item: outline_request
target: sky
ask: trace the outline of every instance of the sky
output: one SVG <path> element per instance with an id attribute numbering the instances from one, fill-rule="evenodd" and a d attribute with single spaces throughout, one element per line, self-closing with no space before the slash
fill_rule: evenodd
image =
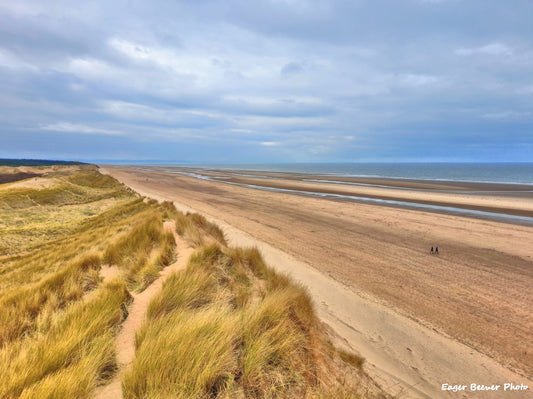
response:
<path id="1" fill-rule="evenodd" d="M 0 0 L 0 158 L 34 158 L 38 159 L 199 162 L 204 163 L 323 162 L 533 162 L 533 1 L 507 0 L 298 0 L 94 1 Z"/>

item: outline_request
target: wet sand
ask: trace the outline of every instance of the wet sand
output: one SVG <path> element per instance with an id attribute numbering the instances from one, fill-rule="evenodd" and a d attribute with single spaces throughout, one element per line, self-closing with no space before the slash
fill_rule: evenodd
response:
<path id="1" fill-rule="evenodd" d="M 214 217 L 249 234 L 303 262 L 347 289 L 378 302 L 391 311 L 437 332 L 439 336 L 451 338 L 493 358 L 503 365 L 531 379 L 533 372 L 533 315 L 530 307 L 533 302 L 533 227 L 403 208 L 261 190 L 158 171 L 121 168 L 106 168 L 116 177 L 140 192 L 158 198 L 171 198 L 188 207 Z M 392 195 L 396 198 L 441 202 L 457 206 L 480 206 L 502 213 L 514 211 L 527 215 L 533 210 L 531 195 L 526 187 L 491 185 L 453 184 L 441 182 L 394 181 L 395 187 L 388 181 L 364 181 L 372 186 L 344 186 L 335 185 L 336 189 L 352 190 L 378 196 Z M 303 181 L 299 177 L 274 175 L 270 179 L 254 176 L 229 176 L 245 184 L 266 180 L 298 189 L 305 188 L 310 190 L 331 189 L 328 183 Z M 431 354 L 416 354 L 424 360 L 411 367 L 429 368 Z M 439 246 L 439 256 L 429 254 L 430 246 Z M 442 364 L 443 368 L 454 368 L 454 364 Z M 351 325 L 357 327 L 357 320 L 350 320 Z M 304 176 L 316 180 L 324 178 Z M 382 345 L 395 345 L 389 341 Z M 458 365 L 465 359 L 457 359 Z"/>
<path id="2" fill-rule="evenodd" d="M 342 177 L 322 175 L 305 175 L 293 173 L 257 172 L 222 170 L 211 170 L 184 168 L 159 168 L 155 167 L 150 169 L 163 172 L 168 171 L 175 173 L 195 176 L 207 180 L 224 182 L 245 187 L 270 189 L 304 195 L 318 196 L 355 201 L 374 200 L 378 205 L 381 200 L 391 205 L 425 209 L 421 205 L 433 205 L 432 211 L 439 211 L 439 207 L 454 208 L 458 211 L 473 210 L 485 212 L 488 219 L 491 214 L 523 216 L 532 219 L 528 222 L 533 225 L 533 186 L 520 184 L 439 181 L 421 181 L 405 179 L 369 178 Z M 441 209 L 441 213 L 450 213 L 452 209 Z"/>

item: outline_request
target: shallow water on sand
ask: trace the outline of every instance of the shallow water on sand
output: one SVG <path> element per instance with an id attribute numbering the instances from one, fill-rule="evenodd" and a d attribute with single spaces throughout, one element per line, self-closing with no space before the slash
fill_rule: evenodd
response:
<path id="1" fill-rule="evenodd" d="M 226 169 L 256 171 L 286 172 L 361 177 L 378 177 L 407 179 L 482 182 L 505 183 L 533 184 L 533 163 L 293 163 L 289 164 L 276 163 L 274 164 L 166 164 L 158 166 L 182 166 L 221 169 Z"/>

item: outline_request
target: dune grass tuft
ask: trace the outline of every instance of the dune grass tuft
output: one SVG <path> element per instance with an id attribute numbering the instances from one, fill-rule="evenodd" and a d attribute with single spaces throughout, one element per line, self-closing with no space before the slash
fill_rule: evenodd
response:
<path id="1" fill-rule="evenodd" d="M 131 288 L 138 289 L 143 289 L 156 279 L 161 268 L 169 265 L 174 260 L 175 241 L 172 233 L 164 231 L 161 219 L 161 214 L 158 209 L 146 220 L 141 224 L 135 227 L 108 247 L 104 253 L 103 258 L 104 263 L 117 265 L 124 270 L 128 282 Z"/>
<path id="2" fill-rule="evenodd" d="M 203 245 L 209 241 L 213 241 L 223 246 L 227 246 L 226 238 L 222 230 L 215 224 L 209 221 L 203 216 L 197 213 L 186 213 L 188 214 L 178 213 L 175 217 L 177 233 L 185 238 L 192 244 L 197 247 Z"/>
<path id="3" fill-rule="evenodd" d="M 123 310 L 130 297 L 125 285 L 118 280 L 104 285 L 90 301 L 77 303 L 68 308 L 65 313 L 56 315 L 47 334 L 33 337 L 16 343 L 0 350 L 0 368 L 4 371 L 0 381 L 0 398 L 14 398 L 20 395 L 31 397 L 30 392 L 39 392 L 41 397 L 59 397 L 49 392 L 69 392 L 73 386 L 86 384 L 90 389 L 94 388 L 96 382 L 109 376 L 115 366 L 112 336 L 115 330 L 123 319 L 125 315 Z"/>
<path id="4" fill-rule="evenodd" d="M 103 257 L 104 262 L 109 264 L 124 265 L 131 263 L 135 263 L 134 259 L 141 253 L 147 257 L 153 245 L 160 241 L 163 233 L 161 221 L 154 215 L 142 224 L 133 228 L 130 232 L 122 237 L 116 242 L 107 248 Z"/>
<path id="5" fill-rule="evenodd" d="M 69 303 L 80 299 L 84 294 L 86 289 L 94 288 L 94 284 L 88 284 L 90 273 L 100 267 L 100 258 L 94 254 L 90 254 L 75 262 L 37 283 L 21 287 L 0 298 L 0 346 L 9 342 L 35 329 L 37 319 L 40 314 L 52 313 L 64 307 Z"/>
<path id="6" fill-rule="evenodd" d="M 228 248 L 212 244 L 201 248 L 190 258 L 186 269 L 167 278 L 161 291 L 150 303 L 146 320 L 136 335 L 136 356 L 131 368 L 124 377 L 122 383 L 125 398 L 229 398 L 238 397 L 261 398 L 314 398 L 357 397 L 351 389 L 337 382 L 325 386 L 323 381 L 334 378 L 323 378 L 326 364 L 334 353 L 325 342 L 309 296 L 305 289 L 284 276 L 277 274 L 265 264 L 257 250 Z"/>
<path id="7" fill-rule="evenodd" d="M 339 350 L 338 352 L 341 359 L 345 362 L 357 368 L 361 369 L 363 366 L 365 359 L 360 356 L 354 353 L 345 351 L 343 350 Z"/>
<path id="8" fill-rule="evenodd" d="M 226 390 L 234 385 L 235 373 L 238 367 L 237 360 L 233 354 L 237 338 L 235 328 L 238 318 L 225 306 L 212 305 L 196 311 L 182 309 L 168 317 L 157 319 L 146 329 L 133 365 L 134 372 L 127 373 L 123 381 L 124 398 L 155 397 L 202 398 L 216 397 L 218 393 Z"/>

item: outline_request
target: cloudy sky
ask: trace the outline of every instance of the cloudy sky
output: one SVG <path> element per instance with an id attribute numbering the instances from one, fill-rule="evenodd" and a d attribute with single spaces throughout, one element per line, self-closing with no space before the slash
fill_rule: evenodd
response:
<path id="1" fill-rule="evenodd" d="M 0 157 L 94 160 L 164 160 L 209 162 L 512 161 L 533 161 L 533 1 L 523 0 L 321 0 L 73 1 L 0 0 Z"/>

